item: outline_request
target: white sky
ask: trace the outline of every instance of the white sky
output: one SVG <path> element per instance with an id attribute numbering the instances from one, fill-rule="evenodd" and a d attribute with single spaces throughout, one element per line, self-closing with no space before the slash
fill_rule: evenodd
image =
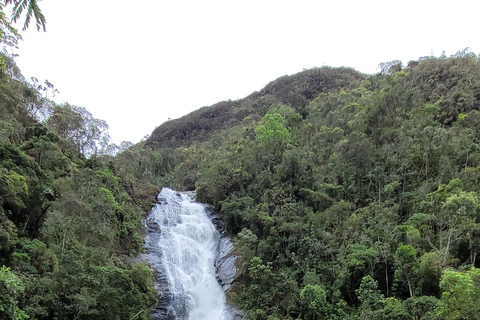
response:
<path id="1" fill-rule="evenodd" d="M 448 56 L 469 46 L 474 53 L 480 53 L 480 38 L 478 34 L 478 1 L 386 1 L 342 1 L 262 0 L 222 1 L 198 0 L 189 1 L 173 0 L 44 0 L 38 3 L 47 20 L 47 33 L 37 33 L 34 24 L 23 35 L 17 63 L 27 79 L 35 75 L 41 82 L 47 78 L 60 92 L 56 102 L 65 101 L 85 108 L 97 118 L 106 120 L 110 127 L 109 131 L 113 142 L 128 140 L 135 143 L 169 118 L 177 118 L 203 106 L 211 105 L 221 100 L 238 99 L 259 90 L 269 82 L 283 75 L 296 73 L 304 69 L 323 65 L 352 67 L 364 73 L 375 73 L 379 63 L 398 59 L 406 62 L 432 53 L 438 57 L 444 50 Z"/>

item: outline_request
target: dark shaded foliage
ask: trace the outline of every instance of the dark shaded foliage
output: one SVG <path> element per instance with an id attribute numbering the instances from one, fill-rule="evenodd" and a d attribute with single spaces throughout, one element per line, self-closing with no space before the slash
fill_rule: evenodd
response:
<path id="1" fill-rule="evenodd" d="M 198 122 L 206 129 L 196 137 L 186 130 L 175 143 L 168 144 L 178 156 L 168 165 L 174 172 L 163 175 L 163 181 L 176 188 L 196 189 L 199 200 L 213 204 L 223 218 L 228 232 L 236 239 L 238 253 L 244 257 L 241 267 L 242 273 L 229 293 L 230 298 L 244 308 L 248 319 L 467 319 L 478 311 L 475 293 L 479 286 L 480 212 L 479 182 L 480 146 L 480 102 L 479 87 L 480 59 L 465 50 L 452 57 L 426 57 L 405 67 L 398 61 L 382 64 L 382 73 L 365 77 L 347 69 L 320 68 L 280 78 L 245 99 L 202 109 L 172 123 L 172 127 L 160 126 L 147 144 L 164 153 L 162 136 L 176 126 L 179 131 Z M 248 110 L 243 121 L 237 122 L 232 112 L 237 109 Z M 455 298 L 462 296 L 462 304 Z"/>
<path id="2" fill-rule="evenodd" d="M 153 278 L 148 265 L 134 263 L 132 257 L 143 250 L 141 219 L 146 211 L 147 197 L 154 203 L 156 188 L 133 177 L 117 174 L 116 164 L 107 157 L 85 159 L 97 151 L 97 144 L 106 127 L 105 122 L 93 118 L 85 109 L 68 105 L 58 105 L 43 98 L 36 89 L 24 81 L 11 58 L 2 56 L 8 68 L 0 72 L 0 263 L 0 319 L 130 319 L 135 315 L 145 320 L 148 315 L 148 308 L 157 298 L 153 286 Z"/>

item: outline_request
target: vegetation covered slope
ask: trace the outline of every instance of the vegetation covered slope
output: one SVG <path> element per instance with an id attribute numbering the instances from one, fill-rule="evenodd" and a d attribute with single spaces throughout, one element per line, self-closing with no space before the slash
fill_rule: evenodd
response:
<path id="1" fill-rule="evenodd" d="M 146 209 L 142 206 L 141 195 L 150 193 L 153 201 L 156 191 L 130 177 L 118 174 L 114 160 L 96 157 L 97 145 L 105 134 L 106 122 L 93 118 L 85 109 L 67 104 L 58 105 L 42 97 L 41 92 L 50 90 L 48 86 L 27 84 L 10 57 L 2 56 L 6 68 L 0 74 L 0 319 L 118 319 L 147 318 L 147 309 L 156 300 L 151 271 L 147 265 L 132 263 L 130 257 L 141 251 L 143 246 L 141 219 Z M 91 155 L 87 160 L 84 154 Z"/>
<path id="2" fill-rule="evenodd" d="M 287 91 L 279 90 L 272 99 L 267 114 L 252 112 L 245 117 L 235 117 L 232 110 L 207 134 L 202 133 L 196 142 L 192 133 L 176 136 L 175 144 L 167 144 L 169 127 L 157 129 L 157 134 L 165 131 L 165 139 L 153 134 L 147 144 L 153 146 L 157 140 L 156 151 L 165 167 L 164 174 L 153 179 L 175 188 L 196 189 L 199 200 L 213 204 L 224 219 L 229 232 L 235 238 L 238 253 L 243 256 L 241 275 L 229 293 L 231 300 L 241 306 L 249 319 L 475 319 L 480 315 L 480 263 L 478 257 L 480 246 L 480 170 L 480 59 L 466 50 L 452 57 L 426 57 L 403 66 L 399 63 L 386 64 L 381 73 L 317 91 L 312 101 L 304 100 L 302 108 L 286 98 L 297 92 L 296 86 L 285 86 Z M 176 122 L 181 126 L 210 111 L 206 108 Z M 311 72 L 335 72 L 335 69 L 319 70 Z M 260 122 L 250 114 L 264 117 Z"/>
<path id="3" fill-rule="evenodd" d="M 170 147 L 174 148 L 182 146 L 188 146 L 194 142 L 201 142 L 209 140 L 216 132 L 231 128 L 241 123 L 247 117 L 255 119 L 261 119 L 272 105 L 280 103 L 287 104 L 302 114 L 306 105 L 315 97 L 322 92 L 344 88 L 354 81 L 364 79 L 363 75 L 352 69 L 346 68 L 315 68 L 290 76 L 285 76 L 273 81 L 260 91 L 256 92 L 241 100 L 220 102 L 212 106 L 199 109 L 181 118 L 168 121 L 156 128 L 146 142 L 146 146 L 155 149 Z"/>
<path id="4" fill-rule="evenodd" d="M 480 58 L 466 51 L 449 58 L 425 57 L 404 67 L 398 63 L 385 64 L 381 73 L 366 77 L 350 69 L 319 68 L 279 79 L 243 100 L 222 103 L 160 126 L 148 141 L 127 148 L 115 157 L 108 155 L 105 122 L 93 118 L 85 109 L 66 104 L 59 106 L 42 97 L 37 89 L 26 83 L 12 61 L 5 56 L 5 70 L 1 73 L 0 104 L 0 319 L 130 319 L 136 316 L 146 318 L 148 306 L 155 301 L 149 268 L 127 258 L 142 250 L 140 219 L 157 190 L 149 184 L 197 191 L 198 200 L 213 204 L 225 221 L 226 228 L 236 241 L 236 251 L 242 256 L 240 276 L 229 292 L 229 299 L 245 310 L 247 319 L 478 319 L 480 304 L 479 220 L 480 102 Z"/>

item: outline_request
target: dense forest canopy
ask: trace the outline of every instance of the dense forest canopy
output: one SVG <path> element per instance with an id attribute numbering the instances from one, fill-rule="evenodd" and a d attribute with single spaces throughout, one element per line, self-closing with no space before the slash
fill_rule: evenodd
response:
<path id="1" fill-rule="evenodd" d="M 480 295 L 480 263 L 478 257 L 480 242 L 479 214 L 480 58 L 465 49 L 451 57 L 423 57 L 404 66 L 398 61 L 382 64 L 379 74 L 366 76 L 349 69 L 320 68 L 281 78 L 243 100 L 227 102 L 201 109 L 179 120 L 169 122 L 157 128 L 147 142 L 160 155 L 165 167 L 163 176 L 152 175 L 152 182 L 181 189 L 195 189 L 199 200 L 213 204 L 225 221 L 228 231 L 235 239 L 237 252 L 242 257 L 241 274 L 229 292 L 230 300 L 245 310 L 249 319 L 478 319 Z"/>
<path id="2" fill-rule="evenodd" d="M 0 307 L 0 319 L 116 319 L 147 318 L 149 306 L 156 301 L 157 295 L 153 289 L 153 279 L 149 267 L 142 263 L 135 263 L 133 257 L 143 250 L 141 219 L 148 210 L 158 190 L 130 176 L 118 174 L 113 159 L 106 157 L 101 159 L 95 156 L 112 149 L 108 147 L 105 122 L 94 118 L 83 108 L 67 104 L 58 105 L 43 96 L 43 86 L 27 84 L 11 57 L 1 56 L 6 66 L 0 73 Z"/>
<path id="3" fill-rule="evenodd" d="M 478 257 L 480 242 L 480 170 L 480 58 L 465 50 L 451 57 L 424 57 L 405 66 L 398 61 L 383 64 L 380 73 L 366 76 L 349 68 L 316 68 L 278 79 L 242 100 L 221 102 L 159 126 L 145 142 L 116 146 L 109 143 L 106 121 L 96 119 L 82 107 L 51 102 L 44 93 L 54 87 L 27 83 L 11 58 L 3 54 L 4 67 L 0 73 L 0 319 L 147 319 L 149 307 L 159 298 L 153 289 L 152 275 L 147 265 L 135 262 L 134 256 L 143 250 L 141 219 L 149 209 L 160 186 L 197 191 L 198 200 L 214 205 L 237 246 L 239 275 L 228 293 L 229 300 L 244 310 L 246 319 L 477 319 L 480 312 L 480 263 Z"/>

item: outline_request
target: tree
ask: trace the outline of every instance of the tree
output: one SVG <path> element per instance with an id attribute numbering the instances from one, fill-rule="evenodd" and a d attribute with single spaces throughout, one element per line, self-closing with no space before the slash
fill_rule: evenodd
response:
<path id="1" fill-rule="evenodd" d="M 307 284 L 300 292 L 300 302 L 302 306 L 302 310 L 303 318 L 307 320 L 325 319 L 331 311 L 332 307 L 326 300 L 326 292 L 321 286 L 317 285 L 313 285 Z"/>
<path id="2" fill-rule="evenodd" d="M 46 122 L 50 129 L 56 133 L 60 137 L 64 139 L 66 143 L 72 145 L 80 152 L 89 157 L 97 152 L 97 145 L 107 133 L 108 127 L 107 123 L 103 120 L 94 118 L 85 108 L 71 105 L 67 103 L 62 105 L 57 105 L 52 108 L 52 113 Z"/>
<path id="3" fill-rule="evenodd" d="M 473 268 L 469 271 L 465 272 L 460 272 L 450 269 L 445 270 L 441 278 L 440 285 L 442 292 L 441 299 L 437 308 L 437 315 L 446 320 L 476 319 L 480 313 L 480 307 L 478 303 L 478 297 L 475 292 L 474 282 L 471 275 L 475 276 L 478 272 L 477 269 Z"/>
<path id="4" fill-rule="evenodd" d="M 27 314 L 22 310 L 18 306 L 18 300 L 24 291 L 25 289 L 21 281 L 18 276 L 11 272 L 9 268 L 3 266 L 0 269 L 0 320 L 21 320 L 29 318 Z"/>
<path id="5" fill-rule="evenodd" d="M 380 63 L 378 67 L 380 70 L 380 74 L 387 75 L 392 75 L 399 71 L 401 71 L 403 69 L 403 65 L 401 61 L 399 60 L 395 60 L 388 62 L 384 62 Z"/>
<path id="6" fill-rule="evenodd" d="M 478 234 L 478 223 L 480 208 L 480 200 L 477 192 L 471 191 L 464 191 L 461 180 L 457 178 L 452 180 L 446 185 L 441 185 L 436 191 L 431 194 L 436 202 L 436 211 L 435 220 L 439 234 L 439 249 L 444 251 L 443 267 L 447 266 L 449 256 L 453 247 L 462 241 L 468 242 L 471 253 L 471 263 L 474 264 L 477 250 L 476 246 L 475 239 Z"/>
<path id="7" fill-rule="evenodd" d="M 291 135 L 290 131 L 284 126 L 285 122 L 283 116 L 277 113 L 267 114 L 263 117 L 263 122 L 256 129 L 257 155 L 260 158 L 256 161 L 265 169 L 267 169 L 268 173 L 273 173 L 273 167 L 280 162 L 283 152 L 290 141 Z"/>
<path id="8" fill-rule="evenodd" d="M 414 297 L 406 299 L 403 304 L 408 314 L 412 316 L 414 320 L 434 320 L 438 319 L 435 314 L 435 309 L 437 305 L 438 299 L 433 296 L 417 296 L 419 297 Z"/>
<path id="9" fill-rule="evenodd" d="M 378 289 L 378 282 L 368 275 L 364 277 L 363 276 L 359 289 L 355 290 L 359 301 L 361 303 L 360 308 L 362 310 L 367 310 L 374 311 L 380 308 L 381 302 L 384 297 L 383 296 Z"/>
<path id="10" fill-rule="evenodd" d="M 379 314 L 381 319 L 385 319 L 406 320 L 413 320 L 411 315 L 409 315 L 402 301 L 394 297 L 390 297 L 383 300 L 383 309 L 379 310 L 378 314 Z"/>
<path id="11" fill-rule="evenodd" d="M 407 281 L 408 286 L 410 295 L 410 297 L 414 297 L 413 286 L 413 277 L 416 270 L 418 266 L 417 253 L 416 249 L 409 245 L 402 245 L 398 247 L 395 256 L 395 264 L 397 268 L 396 275 L 403 278 Z"/>
<path id="12" fill-rule="evenodd" d="M 266 114 L 263 119 L 263 124 L 259 125 L 256 129 L 257 136 L 257 140 L 269 147 L 273 148 L 277 148 L 282 146 L 289 142 L 291 135 L 287 128 L 285 128 L 284 123 L 284 119 L 282 115 L 277 113 L 271 114 Z"/>
<path id="13" fill-rule="evenodd" d="M 46 32 L 46 19 L 37 4 L 37 0 L 5 0 L 5 5 L 13 4 L 12 17 L 12 21 L 16 22 L 21 16 L 25 9 L 26 11 L 25 22 L 22 30 L 25 31 L 29 26 L 32 16 L 35 18 L 36 26 L 39 32 L 41 27 Z"/>

